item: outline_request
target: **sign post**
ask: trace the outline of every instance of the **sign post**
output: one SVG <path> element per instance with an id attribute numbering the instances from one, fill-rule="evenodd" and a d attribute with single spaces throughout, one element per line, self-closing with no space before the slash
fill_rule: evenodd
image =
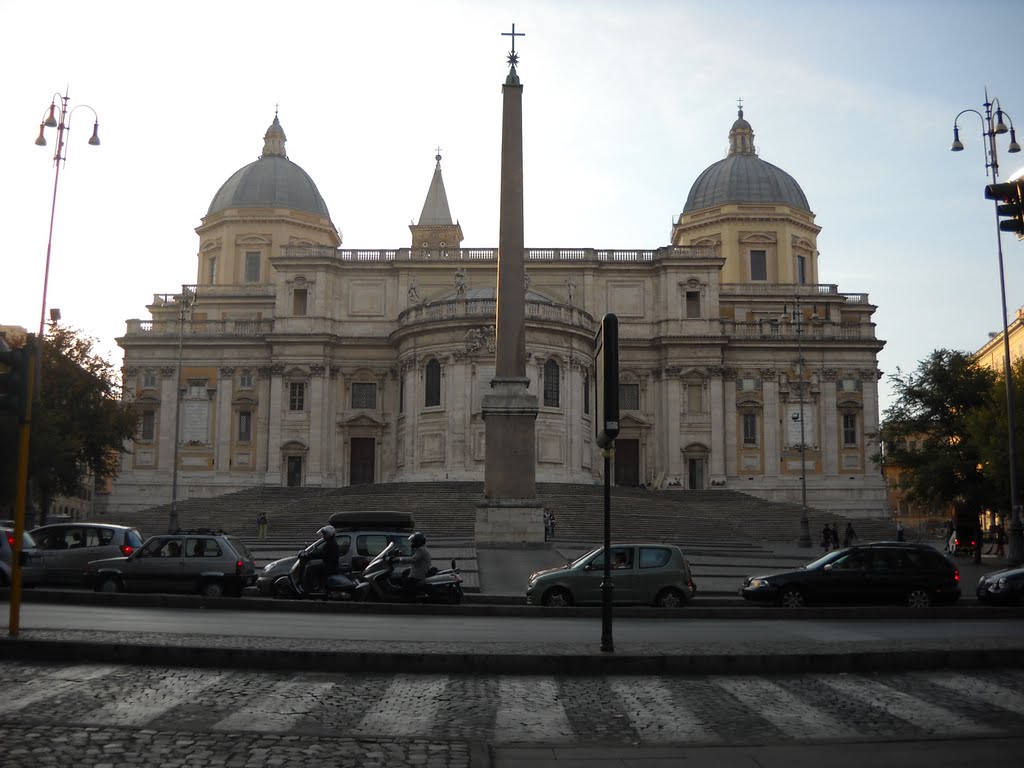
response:
<path id="1" fill-rule="evenodd" d="M 602 586 L 602 632 L 600 648 L 602 652 L 614 652 L 612 629 L 612 605 L 611 552 L 610 484 L 611 459 L 614 454 L 613 443 L 619 431 L 619 398 L 618 321 L 615 314 L 609 313 L 602 318 L 601 325 L 595 337 L 595 366 L 597 379 L 596 428 L 596 438 L 604 460 L 604 568 Z"/>

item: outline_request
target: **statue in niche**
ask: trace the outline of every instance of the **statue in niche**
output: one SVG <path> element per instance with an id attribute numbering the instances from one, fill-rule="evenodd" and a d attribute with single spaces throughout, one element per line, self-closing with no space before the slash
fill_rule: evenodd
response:
<path id="1" fill-rule="evenodd" d="M 454 281 L 456 292 L 456 296 L 460 298 L 466 296 L 467 286 L 467 277 L 465 269 L 461 267 L 455 271 Z"/>
<path id="2" fill-rule="evenodd" d="M 532 279 L 528 272 L 524 271 L 524 292 L 528 292 L 530 288 L 531 280 Z"/>
<path id="3" fill-rule="evenodd" d="M 411 306 L 421 304 L 421 299 L 418 292 L 418 279 L 414 276 L 411 280 L 408 289 L 408 304 Z"/>
<path id="4" fill-rule="evenodd" d="M 571 278 L 566 282 L 567 287 L 568 301 L 569 306 L 576 306 L 575 301 L 575 294 L 577 283 Z"/>

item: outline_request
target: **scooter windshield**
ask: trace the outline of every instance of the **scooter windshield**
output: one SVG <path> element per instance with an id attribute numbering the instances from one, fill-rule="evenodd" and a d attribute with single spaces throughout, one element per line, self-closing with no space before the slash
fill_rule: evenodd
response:
<path id="1" fill-rule="evenodd" d="M 390 554 L 395 552 L 398 548 L 396 542 L 390 541 L 384 549 L 374 557 L 364 570 L 364 574 L 365 574 L 373 570 L 387 559 Z"/>

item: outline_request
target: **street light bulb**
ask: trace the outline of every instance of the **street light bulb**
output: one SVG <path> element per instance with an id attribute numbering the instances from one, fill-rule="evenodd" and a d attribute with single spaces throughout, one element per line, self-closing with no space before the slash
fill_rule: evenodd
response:
<path id="1" fill-rule="evenodd" d="M 996 113 L 996 124 L 993 130 L 995 134 L 999 135 L 1007 133 L 1008 129 L 1003 120 L 1004 115 L 1001 109 L 998 109 Z"/>
<path id="2" fill-rule="evenodd" d="M 39 134 L 37 138 L 34 143 L 38 146 L 46 146 L 47 143 L 44 134 L 45 127 L 45 123 L 40 123 L 40 129 Z"/>
<path id="3" fill-rule="evenodd" d="M 51 103 L 50 112 L 44 123 L 45 127 L 57 127 L 57 122 L 55 118 L 55 103 Z"/>
<path id="4" fill-rule="evenodd" d="M 956 152 L 961 151 L 965 148 L 959 138 L 959 131 L 957 126 L 954 126 L 954 137 L 950 150 Z"/>
<path id="5" fill-rule="evenodd" d="M 100 140 L 98 136 L 98 119 L 94 125 L 94 130 L 92 135 L 88 142 L 89 145 L 96 146 L 100 146 Z"/>
<path id="6" fill-rule="evenodd" d="M 1015 130 L 1011 128 L 1010 135 L 1011 135 L 1010 142 L 1008 149 L 1008 153 L 1020 153 L 1020 146 L 1016 141 L 1015 134 Z"/>

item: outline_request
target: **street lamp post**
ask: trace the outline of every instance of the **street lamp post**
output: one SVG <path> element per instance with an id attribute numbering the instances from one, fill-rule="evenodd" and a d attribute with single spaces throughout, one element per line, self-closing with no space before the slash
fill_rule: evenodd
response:
<path id="1" fill-rule="evenodd" d="M 805 361 L 802 348 L 802 325 L 803 317 L 799 294 L 794 297 L 795 302 L 796 318 L 797 349 L 798 353 L 797 362 L 799 385 L 798 383 L 800 435 L 801 483 L 801 503 L 800 534 L 797 546 L 809 549 L 812 545 L 810 534 L 807 500 L 806 475 L 806 443 L 804 413 L 804 369 Z"/>
<path id="2" fill-rule="evenodd" d="M 179 300 L 179 321 L 178 325 L 179 333 L 177 353 L 177 364 L 175 374 L 175 415 L 173 441 L 172 476 L 172 490 L 168 529 L 169 533 L 176 533 L 180 528 L 177 504 L 178 470 L 179 458 L 180 428 L 180 417 L 182 396 L 181 381 L 183 342 L 183 333 L 188 312 L 191 307 L 194 296 L 191 290 L 184 285 Z"/>
<path id="3" fill-rule="evenodd" d="M 46 256 L 38 337 L 40 348 L 37 358 L 36 391 L 41 393 L 41 366 L 47 304 L 48 279 L 51 260 L 53 232 L 58 185 L 61 167 L 66 162 L 67 152 L 67 135 L 70 131 L 72 114 L 76 109 L 85 108 L 93 112 L 94 120 L 94 130 L 87 144 L 94 146 L 100 146 L 98 134 L 98 117 L 95 110 L 88 105 L 82 104 L 68 109 L 69 96 L 67 90 L 62 97 L 58 92 L 54 94 L 48 113 L 41 123 L 38 136 L 35 141 L 36 146 L 46 146 L 45 129 L 57 127 L 57 141 L 54 157 L 55 170 Z"/>
<path id="4" fill-rule="evenodd" d="M 1009 467 L 1011 523 L 1009 533 L 1008 561 L 1014 564 L 1024 562 L 1024 541 L 1022 537 L 1021 511 L 1018 501 L 1016 462 L 1015 404 L 1009 341 L 1001 229 L 999 223 L 998 200 L 995 204 L 998 264 L 1001 299 L 1004 358 L 1004 369 L 1007 403 L 1008 429 L 1008 459 Z M 957 122 L 962 115 L 969 112 L 977 115 L 982 123 L 983 141 L 987 142 L 985 168 L 991 172 L 992 183 L 996 184 L 998 180 L 998 162 L 996 136 L 1010 132 L 1009 154 L 1020 152 L 1011 118 L 1001 108 L 1000 101 L 994 97 L 991 101 L 985 88 L 984 114 L 974 109 L 964 109 L 955 117 L 953 130 L 954 135 L 951 151 L 963 151 L 963 145 L 960 140 Z M 1010 121 L 1009 129 L 1004 121 Z"/>

